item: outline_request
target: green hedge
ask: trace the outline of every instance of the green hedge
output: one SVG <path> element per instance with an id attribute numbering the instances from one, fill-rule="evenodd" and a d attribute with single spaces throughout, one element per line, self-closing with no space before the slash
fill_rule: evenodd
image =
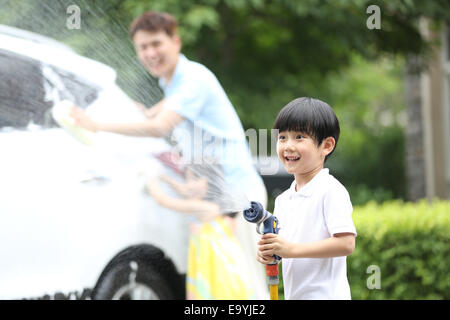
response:
<path id="1" fill-rule="evenodd" d="M 381 204 L 371 202 L 364 206 L 354 208 L 353 218 L 358 234 L 354 253 L 347 258 L 348 277 L 352 293 L 352 299 L 450 299 L 450 202 L 437 200 L 431 204 L 424 200 L 417 203 L 405 203 L 401 201 L 392 201 Z M 369 266 L 378 266 L 381 289 L 373 288 L 376 283 L 375 279 L 377 272 L 372 269 L 368 270 Z M 368 288 L 371 283 L 372 289 Z"/>

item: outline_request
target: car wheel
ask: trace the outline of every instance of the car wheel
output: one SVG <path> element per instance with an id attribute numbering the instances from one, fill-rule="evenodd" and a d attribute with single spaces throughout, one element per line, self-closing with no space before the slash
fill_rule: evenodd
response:
<path id="1" fill-rule="evenodd" d="M 124 250 L 110 261 L 102 273 L 92 293 L 91 298 L 98 300 L 150 300 L 185 299 L 185 291 L 184 279 L 176 270 L 171 260 L 168 259 L 161 250 L 150 245 L 140 245 L 131 247 Z"/>

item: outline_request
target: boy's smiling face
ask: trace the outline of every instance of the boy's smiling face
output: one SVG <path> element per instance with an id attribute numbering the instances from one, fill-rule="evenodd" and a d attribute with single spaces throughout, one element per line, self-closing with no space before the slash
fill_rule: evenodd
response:
<path id="1" fill-rule="evenodd" d="M 325 157 L 328 154 L 334 149 L 334 139 L 330 137 L 325 138 L 319 146 L 314 137 L 308 135 L 302 132 L 292 131 L 283 131 L 278 133 L 277 149 L 278 157 L 287 171 L 287 172 L 295 175 L 297 180 L 297 175 L 302 176 L 314 175 L 323 168 Z"/>

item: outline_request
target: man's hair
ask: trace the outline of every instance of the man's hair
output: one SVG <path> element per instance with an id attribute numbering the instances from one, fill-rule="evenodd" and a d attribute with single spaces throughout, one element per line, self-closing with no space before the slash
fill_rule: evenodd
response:
<path id="1" fill-rule="evenodd" d="M 129 30 L 130 37 L 133 38 L 137 31 L 142 30 L 150 32 L 154 32 L 163 31 L 170 36 L 173 36 L 175 33 L 178 25 L 177 21 L 174 16 L 168 13 L 164 12 L 148 11 L 143 14 L 135 19 L 131 24 Z"/>
<path id="2" fill-rule="evenodd" d="M 332 108 L 326 103 L 318 99 L 306 97 L 302 97 L 289 102 L 279 113 L 274 124 L 274 129 L 278 129 L 279 132 L 288 131 L 296 131 L 305 133 L 315 139 L 319 147 L 323 140 L 328 137 L 333 137 L 335 141 L 335 148 L 326 156 L 325 161 L 333 153 L 336 148 L 340 132 L 339 122 Z"/>

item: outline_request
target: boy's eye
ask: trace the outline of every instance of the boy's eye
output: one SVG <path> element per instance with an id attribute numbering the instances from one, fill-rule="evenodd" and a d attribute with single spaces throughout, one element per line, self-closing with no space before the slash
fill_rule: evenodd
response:
<path id="1" fill-rule="evenodd" d="M 302 139 L 305 137 L 302 135 L 298 135 L 297 134 L 296 139 Z"/>
<path id="2" fill-rule="evenodd" d="M 285 136 L 283 135 L 281 135 L 277 138 L 280 140 L 284 140 L 285 138 Z"/>

